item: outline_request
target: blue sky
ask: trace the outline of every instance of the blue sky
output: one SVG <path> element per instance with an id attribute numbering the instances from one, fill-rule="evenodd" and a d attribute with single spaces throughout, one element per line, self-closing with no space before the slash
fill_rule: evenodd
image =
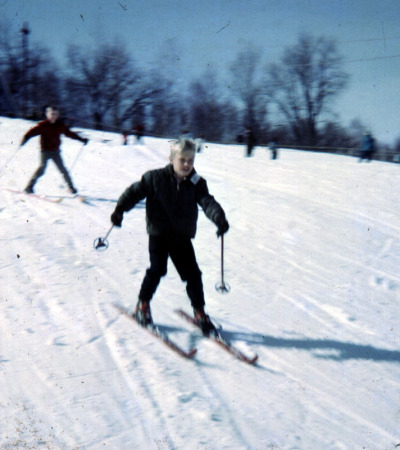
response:
<path id="1" fill-rule="evenodd" d="M 349 87 L 338 100 L 335 108 L 345 126 L 354 118 L 360 118 L 380 140 L 391 143 L 400 136 L 400 0 L 168 0 L 0 0 L 0 14 L 11 21 L 16 31 L 27 21 L 31 29 L 31 44 L 37 42 L 50 48 L 55 56 L 62 58 L 69 43 L 92 46 L 101 41 L 108 42 L 118 38 L 126 44 L 134 57 L 148 67 L 166 68 L 160 55 L 170 51 L 176 73 L 191 79 L 202 74 L 208 65 L 216 68 L 222 73 L 234 59 L 238 51 L 250 44 L 262 48 L 264 62 L 277 62 L 286 47 L 294 45 L 300 32 L 308 32 L 314 35 L 332 37 L 338 41 L 338 47 L 346 62 L 344 68 L 351 76 Z"/>

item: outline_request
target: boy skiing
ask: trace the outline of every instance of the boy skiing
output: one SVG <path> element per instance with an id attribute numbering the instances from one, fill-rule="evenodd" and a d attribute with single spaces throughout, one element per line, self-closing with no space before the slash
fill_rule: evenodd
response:
<path id="1" fill-rule="evenodd" d="M 83 142 L 86 146 L 88 139 L 81 137 L 69 129 L 59 118 L 59 109 L 53 106 L 48 106 L 45 111 L 46 119 L 40 122 L 25 134 L 20 145 L 21 147 L 32 137 L 40 135 L 41 153 L 41 164 L 31 178 L 25 189 L 25 193 L 34 193 L 33 189 L 36 182 L 45 172 L 47 164 L 50 159 L 55 163 L 57 167 L 64 177 L 71 192 L 75 194 L 77 191 L 67 170 L 63 163 L 60 152 L 60 146 L 61 142 L 60 137 L 63 134 L 68 137 Z"/>
<path id="2" fill-rule="evenodd" d="M 149 237 L 149 246 L 150 266 L 147 270 L 141 286 L 135 313 L 136 319 L 143 325 L 152 324 L 150 302 L 162 277 L 166 275 L 168 258 L 170 257 L 183 281 L 187 283 L 186 289 L 193 308 L 195 321 L 205 333 L 215 329 L 204 309 L 205 304 L 201 272 L 197 263 L 192 242 L 196 232 L 198 213 L 198 205 L 200 205 L 208 218 L 215 223 L 218 229 L 217 235 L 220 236 L 228 231 L 229 227 L 224 211 L 217 201 L 209 193 L 206 180 L 198 175 L 193 167 L 196 153 L 196 143 L 190 139 L 181 139 L 171 144 L 170 164 L 163 168 L 146 172 L 139 181 L 127 188 L 118 200 L 115 210 L 111 216 L 111 222 L 116 226 L 121 227 L 124 212 L 131 210 L 140 200 L 146 199 L 146 220 Z"/>

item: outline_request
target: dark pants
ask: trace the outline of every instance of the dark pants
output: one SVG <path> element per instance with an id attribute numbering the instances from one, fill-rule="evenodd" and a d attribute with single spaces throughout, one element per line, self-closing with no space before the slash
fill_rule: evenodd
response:
<path id="1" fill-rule="evenodd" d="M 49 160 L 53 160 L 53 161 L 58 169 L 62 174 L 65 180 L 68 185 L 68 187 L 72 188 L 73 184 L 72 180 L 66 168 L 63 163 L 60 152 L 58 151 L 53 151 L 49 152 L 43 151 L 41 153 L 40 165 L 33 175 L 28 184 L 27 187 L 33 188 L 38 179 L 44 174 Z"/>
<path id="2" fill-rule="evenodd" d="M 176 268 L 182 280 L 187 283 L 186 290 L 191 302 L 192 307 L 196 309 L 200 309 L 204 307 L 204 296 L 201 272 L 197 263 L 193 246 L 190 238 L 172 238 L 169 236 L 149 236 L 149 246 L 150 266 L 147 270 L 141 288 L 139 295 L 140 300 L 150 301 L 159 284 L 161 277 L 165 276 L 167 272 L 167 267 L 168 257 L 170 257 Z"/>
<path id="3" fill-rule="evenodd" d="M 360 153 L 360 158 L 359 160 L 360 162 L 364 160 L 370 161 L 372 160 L 373 152 L 372 150 L 362 150 Z"/>
<path id="4" fill-rule="evenodd" d="M 252 154 L 254 146 L 252 143 L 248 143 L 247 146 L 247 151 L 246 153 L 249 158 Z"/>

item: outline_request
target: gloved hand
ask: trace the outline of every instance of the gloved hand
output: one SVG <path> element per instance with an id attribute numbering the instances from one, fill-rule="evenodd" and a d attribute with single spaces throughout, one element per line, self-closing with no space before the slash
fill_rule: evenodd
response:
<path id="1" fill-rule="evenodd" d="M 225 215 L 221 215 L 216 218 L 215 222 L 218 228 L 217 232 L 217 236 L 219 237 L 226 233 L 229 229 L 229 224 L 225 217 Z"/>
<path id="2" fill-rule="evenodd" d="M 111 216 L 111 222 L 112 222 L 114 226 L 121 227 L 122 222 L 123 218 L 123 211 L 117 206 Z"/>
<path id="3" fill-rule="evenodd" d="M 89 139 L 85 138 L 84 137 L 82 141 L 84 144 L 85 147 L 88 143 L 89 141 Z"/>

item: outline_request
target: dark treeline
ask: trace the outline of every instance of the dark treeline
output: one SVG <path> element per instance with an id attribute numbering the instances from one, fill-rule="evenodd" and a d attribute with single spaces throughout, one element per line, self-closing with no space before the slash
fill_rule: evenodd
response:
<path id="1" fill-rule="evenodd" d="M 339 116 L 334 108 L 335 101 L 345 90 L 349 82 L 349 75 L 343 71 L 343 60 L 339 53 L 336 42 L 330 38 L 301 34 L 293 46 L 284 50 L 280 59 L 272 62 L 264 61 L 262 50 L 251 46 L 239 52 L 229 67 L 227 78 L 223 80 L 218 73 L 208 68 L 196 79 L 186 81 L 185 87 L 165 70 L 165 61 L 161 61 L 158 69 L 144 70 L 123 42 L 99 43 L 94 49 L 71 45 L 67 48 L 63 66 L 58 63 L 46 47 L 28 40 L 29 31 L 26 26 L 19 35 L 3 24 L 0 29 L 0 115 L 28 118 L 38 120 L 43 117 L 43 107 L 49 104 L 58 104 L 61 108 L 64 116 L 75 126 L 115 131 L 129 134 L 139 123 L 145 126 L 146 134 L 163 137 L 174 137 L 185 132 L 212 142 L 234 142 L 249 129 L 253 131 L 257 145 L 266 145 L 272 141 L 282 145 L 339 150 L 349 153 L 359 146 L 361 138 L 367 127 L 359 120 L 355 120 L 347 127 L 341 125 Z M 379 158 L 390 160 L 400 149 L 400 138 L 394 149 L 379 144 Z"/>

